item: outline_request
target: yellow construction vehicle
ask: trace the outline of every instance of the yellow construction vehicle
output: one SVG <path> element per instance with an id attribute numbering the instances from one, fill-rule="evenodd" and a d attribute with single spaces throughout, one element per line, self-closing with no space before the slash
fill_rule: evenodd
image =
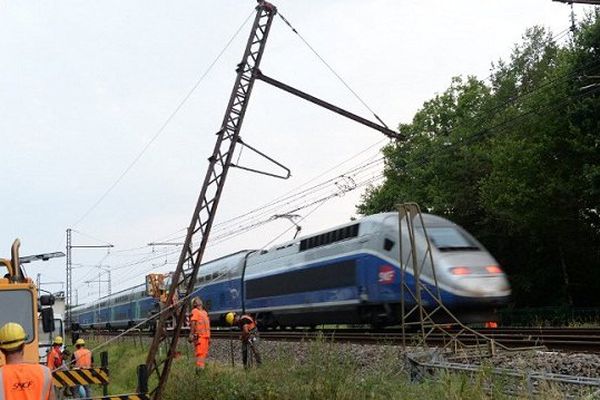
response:
<path id="1" fill-rule="evenodd" d="M 9 322 L 19 323 L 25 330 L 27 334 L 27 339 L 25 343 L 25 358 L 28 362 L 35 363 L 39 362 L 38 337 L 38 302 L 43 306 L 52 305 L 52 296 L 38 296 L 38 291 L 32 279 L 25 276 L 21 264 L 19 253 L 20 241 L 16 238 L 11 249 L 11 259 L 0 258 L 0 327 Z M 44 332 L 49 332 L 53 330 L 53 311 L 51 307 L 42 308 L 41 317 Z M 0 353 L 0 367 L 6 362 Z"/>

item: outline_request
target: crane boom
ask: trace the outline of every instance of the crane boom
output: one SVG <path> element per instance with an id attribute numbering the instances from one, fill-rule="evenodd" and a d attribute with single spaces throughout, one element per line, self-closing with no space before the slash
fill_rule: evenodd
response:
<path id="1" fill-rule="evenodd" d="M 167 381 L 172 361 L 176 353 L 176 348 L 188 305 L 187 296 L 193 292 L 197 275 L 225 182 L 252 90 L 274 16 L 278 10 L 272 4 L 261 0 L 256 8 L 256 14 L 251 33 L 248 39 L 243 57 L 236 70 L 237 76 L 220 130 L 217 134 L 217 138 L 197 204 L 192 217 L 182 251 L 176 269 L 171 278 L 172 280 L 166 300 L 166 305 L 172 305 L 173 314 L 161 313 L 154 338 L 147 357 L 146 364 L 149 376 L 157 375 L 157 386 L 148 392 L 153 399 L 160 399 Z M 174 329 L 171 335 L 166 334 L 165 326 L 171 316 L 174 321 Z M 169 349 L 164 356 L 160 357 L 158 349 L 162 344 Z M 173 296 L 177 295 L 186 299 L 180 302 Z M 184 271 L 184 266 L 188 266 L 188 260 L 192 270 Z M 198 247 L 194 249 L 191 243 L 197 243 Z"/>

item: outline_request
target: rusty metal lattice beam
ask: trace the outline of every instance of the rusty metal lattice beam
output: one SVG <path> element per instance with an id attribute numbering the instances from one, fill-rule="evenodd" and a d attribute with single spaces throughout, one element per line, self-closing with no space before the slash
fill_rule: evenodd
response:
<path id="1" fill-rule="evenodd" d="M 172 306 L 172 313 L 162 313 L 158 321 L 155 335 L 146 360 L 149 375 L 157 375 L 157 386 L 149 390 L 151 398 L 160 399 L 168 377 L 172 361 L 176 353 L 177 344 L 186 314 L 188 298 L 193 292 L 194 285 L 220 198 L 238 139 L 243 120 L 255 80 L 255 73 L 260 63 L 273 19 L 277 11 L 273 5 L 264 1 L 259 1 L 251 33 L 248 39 L 243 57 L 236 70 L 237 76 L 212 155 L 209 159 L 209 164 L 195 210 L 192 217 L 182 251 L 175 271 L 171 277 L 171 282 L 165 306 Z M 166 326 L 171 318 L 175 329 L 171 335 L 166 335 Z M 164 346 L 167 350 L 161 357 L 160 346 Z M 191 270 L 183 271 L 190 263 Z"/>

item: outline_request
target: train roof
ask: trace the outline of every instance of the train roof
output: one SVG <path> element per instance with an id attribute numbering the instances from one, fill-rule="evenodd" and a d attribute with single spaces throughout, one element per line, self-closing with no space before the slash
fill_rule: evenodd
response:
<path id="1" fill-rule="evenodd" d="M 299 243 L 303 240 L 325 233 L 360 224 L 359 235 L 370 233 L 377 230 L 382 223 L 384 223 L 391 218 L 398 218 L 398 212 L 386 212 L 384 213 L 373 214 L 367 216 L 325 229 L 306 235 L 301 236 L 295 239 L 285 242 L 277 244 L 268 249 L 268 251 L 281 249 Z M 423 220 L 427 226 L 434 225 L 455 225 L 452 222 L 442 217 L 431 214 L 422 213 Z M 416 221 L 415 225 L 420 225 L 420 221 Z"/>

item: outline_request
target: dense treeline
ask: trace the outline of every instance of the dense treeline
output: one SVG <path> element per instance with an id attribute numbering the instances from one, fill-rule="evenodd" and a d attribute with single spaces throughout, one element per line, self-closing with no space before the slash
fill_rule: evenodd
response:
<path id="1" fill-rule="evenodd" d="M 361 214 L 369 214 L 393 209 L 397 202 L 414 201 L 430 212 L 448 217 L 474 234 L 494 254 L 510 277 L 515 306 L 565 305 L 600 306 L 600 11 L 586 18 L 567 45 L 558 45 L 545 29 L 537 27 L 527 31 L 521 44 L 516 45 L 509 60 L 493 63 L 491 77 L 483 81 L 473 77 L 453 79 L 449 89 L 425 103 L 409 124 L 401 124 L 399 128 L 409 139 L 384 148 L 386 163 L 384 184 L 367 190 L 358 209 Z"/>

